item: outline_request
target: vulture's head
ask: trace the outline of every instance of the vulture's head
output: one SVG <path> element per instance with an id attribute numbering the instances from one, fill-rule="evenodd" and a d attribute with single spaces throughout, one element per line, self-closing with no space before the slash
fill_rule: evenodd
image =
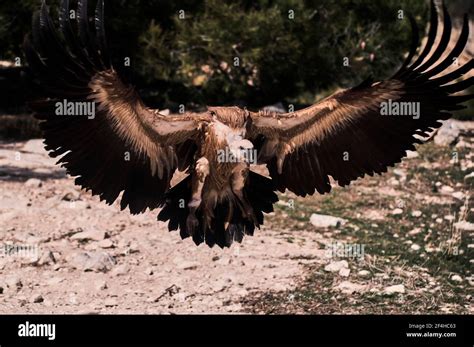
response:
<path id="1" fill-rule="evenodd" d="M 208 111 L 214 119 L 219 121 L 228 126 L 235 129 L 240 129 L 245 128 L 247 120 L 249 120 L 249 113 L 247 110 L 236 107 L 208 107 Z"/>

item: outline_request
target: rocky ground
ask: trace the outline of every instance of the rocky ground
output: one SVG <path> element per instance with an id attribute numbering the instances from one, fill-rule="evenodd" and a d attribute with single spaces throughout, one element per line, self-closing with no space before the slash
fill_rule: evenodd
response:
<path id="1" fill-rule="evenodd" d="M 301 244 L 288 244 L 282 233 L 264 228 L 254 237 L 247 237 L 243 244 L 225 250 L 203 246 L 197 247 L 189 240 L 182 241 L 177 232 L 169 233 L 165 224 L 156 220 L 157 210 L 136 216 L 120 211 L 118 204 L 108 206 L 77 187 L 43 150 L 41 140 L 32 140 L 27 142 L 3 143 L 0 147 L 0 244 L 3 248 L 3 254 L 0 258 L 0 313 L 66 313 L 91 312 L 136 313 L 235 312 L 243 310 L 240 300 L 250 293 L 290 289 L 304 272 L 301 259 L 309 258 L 305 263 L 322 262 L 324 250 L 320 249 L 313 231 L 299 233 Z M 38 245 L 38 255 L 13 250 L 5 254 L 5 245 Z"/>
<path id="2" fill-rule="evenodd" d="M 176 232 L 169 233 L 164 223 L 156 221 L 157 210 L 136 217 L 120 211 L 117 204 L 108 206 L 74 186 L 73 182 L 46 154 L 39 139 L 22 142 L 2 142 L 0 146 L 0 313 L 217 313 L 240 312 L 271 313 L 473 313 L 472 290 L 474 211 L 469 200 L 474 180 L 473 123 L 449 122 L 433 141 L 381 177 L 368 177 L 346 188 L 337 188 L 329 195 L 300 199 L 289 193 L 281 194 L 281 199 L 262 230 L 229 249 L 197 247 L 189 240 L 182 241 Z M 29 246 L 26 251 L 15 246 Z"/>

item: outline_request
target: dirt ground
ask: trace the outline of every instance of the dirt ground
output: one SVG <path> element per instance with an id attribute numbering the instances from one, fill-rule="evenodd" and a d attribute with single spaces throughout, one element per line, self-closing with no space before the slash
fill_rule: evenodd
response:
<path id="1" fill-rule="evenodd" d="M 473 146 L 471 135 L 457 139 L 458 146 L 448 147 L 427 144 L 383 177 L 365 178 L 346 188 L 337 188 L 329 195 L 300 199 L 289 193 L 282 194 L 273 214 L 268 215 L 261 231 L 228 249 L 198 247 L 190 240 L 181 240 L 177 232 L 168 232 L 165 224 L 156 220 L 157 210 L 133 217 L 115 205 L 109 206 L 75 186 L 72 179 L 48 157 L 39 140 L 0 143 L 0 313 L 345 313 L 473 313 L 473 276 L 472 208 L 469 201 L 472 190 Z M 335 245 L 365 246 L 360 258 L 331 253 Z M 333 226 L 320 226 L 325 221 L 312 213 L 338 217 Z M 453 152 L 460 157 L 453 164 Z M 17 246 L 30 247 L 26 251 Z"/>
<path id="2" fill-rule="evenodd" d="M 295 278 L 302 277 L 305 263 L 323 262 L 325 251 L 318 246 L 319 235 L 311 231 L 299 233 L 300 243 L 288 244 L 281 233 L 264 228 L 256 233 L 256 237 L 246 237 L 241 245 L 235 245 L 231 249 L 209 248 L 204 245 L 198 247 L 189 239 L 183 241 L 177 232 L 169 233 L 165 224 L 156 220 L 157 210 L 136 216 L 120 211 L 118 204 L 109 206 L 75 186 L 72 178 L 66 177 L 64 171 L 56 166 L 43 149 L 39 139 L 27 142 L 5 143 L 0 146 L 0 245 L 38 245 L 38 255 L 18 252 L 0 257 L 0 285 L 3 289 L 0 299 L 0 313 L 208 313 L 237 312 L 242 310 L 241 299 L 252 292 L 289 289 L 295 285 Z"/>

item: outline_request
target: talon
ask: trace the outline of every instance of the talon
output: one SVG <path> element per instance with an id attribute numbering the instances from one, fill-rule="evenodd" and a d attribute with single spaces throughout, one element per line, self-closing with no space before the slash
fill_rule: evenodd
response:
<path id="1" fill-rule="evenodd" d="M 196 162 L 196 171 L 199 181 L 203 182 L 205 178 L 209 175 L 209 162 L 207 158 L 203 157 L 200 157 Z"/>

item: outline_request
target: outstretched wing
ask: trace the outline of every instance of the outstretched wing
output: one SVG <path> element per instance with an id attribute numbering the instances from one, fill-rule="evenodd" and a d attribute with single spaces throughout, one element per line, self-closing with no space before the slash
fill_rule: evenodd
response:
<path id="1" fill-rule="evenodd" d="M 414 37 L 410 54 L 401 68 L 392 78 L 378 83 L 364 82 L 360 86 L 337 93 L 308 108 L 293 113 L 281 114 L 262 112 L 251 114 L 252 122 L 249 135 L 254 141 L 259 151 L 259 160 L 266 163 L 276 188 L 283 192 L 286 188 L 301 196 L 315 192 L 324 193 L 331 191 L 330 175 L 343 187 L 352 181 L 367 174 L 382 173 L 406 156 L 406 151 L 415 149 L 413 144 L 423 142 L 414 135 L 426 138 L 429 131 L 442 125 L 438 120 L 448 119 L 451 115 L 447 112 L 464 108 L 460 103 L 470 99 L 473 95 L 452 95 L 473 85 L 473 76 L 456 83 L 449 84 L 473 69 L 474 60 L 441 77 L 435 77 L 453 64 L 453 60 L 462 53 L 469 35 L 469 23 L 466 15 L 461 34 L 455 47 L 444 59 L 440 59 L 445 51 L 451 37 L 451 24 L 449 15 L 443 4 L 444 24 L 443 33 L 438 46 L 433 48 L 438 23 L 437 12 L 432 2 L 431 25 L 427 44 L 417 59 L 410 65 L 415 55 L 418 44 L 418 32 L 415 21 L 410 17 Z M 406 115 L 396 115 L 401 110 L 412 111 Z"/>
<path id="2" fill-rule="evenodd" d="M 168 117 L 146 107 L 132 87 L 123 83 L 110 64 L 106 50 L 103 14 L 103 0 L 98 1 L 95 19 L 95 34 L 89 30 L 86 0 L 78 1 L 77 36 L 70 21 L 69 0 L 62 0 L 60 14 L 60 34 L 56 31 L 44 1 L 40 11 L 34 15 L 32 37 L 25 38 L 25 51 L 30 68 L 34 74 L 44 98 L 31 104 L 44 132 L 45 144 L 52 157 L 61 157 L 58 162 L 62 164 L 71 176 L 78 176 L 75 182 L 110 204 L 114 202 L 122 191 L 121 208 L 129 206 L 131 213 L 139 213 L 158 206 L 169 186 L 171 177 L 178 165 L 176 152 L 185 153 L 194 149 L 193 141 L 199 133 L 199 122 L 205 120 L 205 116 L 191 115 Z"/>

